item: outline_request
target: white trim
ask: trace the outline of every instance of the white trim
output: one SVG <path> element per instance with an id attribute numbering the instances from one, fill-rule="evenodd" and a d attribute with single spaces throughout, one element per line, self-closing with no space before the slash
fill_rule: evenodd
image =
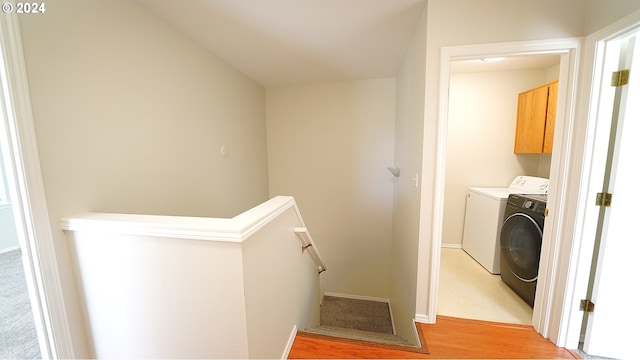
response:
<path id="1" fill-rule="evenodd" d="M 571 145 L 570 136 L 573 124 L 572 108 L 577 78 L 577 56 L 582 38 L 566 38 L 560 39 L 461 46 L 443 47 L 440 62 L 440 89 L 437 125 L 438 133 L 433 213 L 433 226 L 430 245 L 431 261 L 429 289 L 425 289 L 418 284 L 418 292 L 425 291 L 428 295 L 426 314 L 423 319 L 435 321 L 437 309 L 437 298 L 439 277 L 440 251 L 442 244 L 442 233 L 446 156 L 446 141 L 448 114 L 449 61 L 496 56 L 526 55 L 555 53 L 562 55 L 561 68 L 561 92 L 567 98 L 559 98 L 559 108 L 564 109 L 562 121 L 556 121 L 556 136 L 563 140 L 556 144 L 551 164 L 552 172 L 559 176 L 550 190 L 550 209 L 562 209 L 565 203 L 564 189 L 567 183 L 567 175 L 571 157 Z M 560 240 L 557 235 L 560 228 L 560 218 L 554 219 L 558 212 L 552 212 L 551 216 L 553 224 L 548 232 L 545 226 L 546 239 L 550 250 L 549 268 L 552 270 L 544 272 L 542 282 L 547 289 L 543 289 L 543 293 L 549 293 L 554 283 L 553 279 L 560 262 L 565 260 L 570 254 L 558 251 Z M 536 330 L 547 336 L 549 318 L 538 315 L 539 321 Z M 545 309 L 541 310 L 541 306 L 537 304 L 533 314 L 541 311 L 546 314 L 552 306 L 557 306 L 551 301 L 554 294 L 550 293 L 548 301 L 542 302 Z M 416 308 L 417 313 L 421 310 Z"/>
<path id="2" fill-rule="evenodd" d="M 305 225 L 293 196 L 277 196 L 232 218 L 216 218 L 128 214 L 102 213 L 86 213 L 61 219 L 61 229 L 67 231 L 81 231 L 156 237 L 173 238 L 234 243 L 241 243 L 287 210 L 293 208 L 298 218 L 298 224 Z M 309 254 L 318 266 L 318 271 L 326 271 L 326 266 L 306 227 L 302 226 L 293 229 L 304 245 L 310 245 Z"/>
<path id="3" fill-rule="evenodd" d="M 294 324 L 293 328 L 291 332 L 288 340 L 285 346 L 285 348 L 281 357 L 282 360 L 288 359 L 289 357 L 290 352 L 295 341 L 295 340 L 297 333 L 297 325 Z"/>
<path id="4" fill-rule="evenodd" d="M 7 129 L 3 132 L 9 153 L 4 156 L 12 161 L 6 166 L 11 187 L 16 228 L 23 253 L 24 264 L 41 351 L 42 358 L 71 358 L 75 357 L 59 274 L 46 202 L 40 167 L 21 40 L 18 22 L 15 13 L 0 15 L 0 39 L 4 66 L 2 70 L 8 82 L 2 86 L 7 107 L 4 111 Z"/>
<path id="5" fill-rule="evenodd" d="M 550 337 L 553 343 L 557 343 L 558 339 L 551 334 L 555 334 L 553 314 L 557 313 L 558 304 L 555 300 L 563 296 L 565 272 L 561 270 L 570 255 L 571 241 L 561 236 L 565 218 L 571 218 L 572 214 L 565 211 L 570 200 L 570 182 L 569 173 L 573 164 L 571 148 L 575 131 L 575 119 L 574 112 L 577 87 L 578 56 L 577 48 L 562 57 L 560 67 L 560 79 L 558 96 L 557 119 L 564 119 L 556 122 L 554 141 L 558 146 L 554 146 L 550 172 L 551 184 L 547 202 L 550 215 L 545 218 L 545 224 L 540 261 L 536 295 L 536 303 L 533 314 L 532 323 L 535 329 L 546 337 Z"/>
<path id="6" fill-rule="evenodd" d="M 581 87 L 579 96 L 580 102 L 576 108 L 577 118 L 581 119 L 581 126 L 574 149 L 574 158 L 582 163 L 576 164 L 569 176 L 572 180 L 568 185 L 575 189 L 575 204 L 567 204 L 567 212 L 575 214 L 571 222 L 566 220 L 564 237 L 572 239 L 572 247 L 566 250 L 571 252 L 563 269 L 566 273 L 564 296 L 554 299 L 558 304 L 553 327 L 557 329 L 557 345 L 569 348 L 577 348 L 580 341 L 583 314 L 579 309 L 579 301 L 586 295 L 594 241 L 592 230 L 593 225 L 585 222 L 589 206 L 594 203 L 589 191 L 589 184 L 597 124 L 597 111 L 605 42 L 611 40 L 640 27 L 640 9 L 586 37 L 583 55 Z"/>
<path id="7" fill-rule="evenodd" d="M 86 231 L 116 234 L 125 234 L 137 236 L 165 237 L 170 238 L 177 237 L 186 239 L 219 241 L 240 243 L 243 238 L 241 229 L 233 219 L 222 219 L 189 217 L 123 214 L 97 213 L 86 213 L 61 219 L 61 229 L 67 231 Z"/>
<path id="8" fill-rule="evenodd" d="M 394 318 L 393 316 L 392 307 L 390 302 L 391 301 L 387 302 L 389 314 L 390 314 L 390 318 L 392 327 L 392 331 L 393 335 L 397 335 Z"/>
<path id="9" fill-rule="evenodd" d="M 435 316 L 433 321 L 427 316 L 419 314 L 416 314 L 415 316 L 415 320 L 413 321 L 420 323 L 431 324 L 435 323 Z"/>
<path id="10" fill-rule="evenodd" d="M 177 237 L 186 239 L 240 243 L 288 209 L 297 206 L 293 198 L 288 196 L 277 196 L 233 218 L 215 218 L 153 215 L 102 213 L 86 213 L 61 219 L 61 229 L 68 231 L 96 231 L 117 234 L 173 238 Z"/>
<path id="11" fill-rule="evenodd" d="M 441 248 L 460 249 L 462 249 L 462 244 L 444 243 L 442 243 L 441 246 Z"/>
<path id="12" fill-rule="evenodd" d="M 421 338 L 418 332 L 417 328 L 418 324 L 417 326 L 418 321 L 415 318 L 413 321 L 413 330 L 415 339 L 417 339 L 417 347 L 422 348 L 424 344 L 422 344 Z"/>

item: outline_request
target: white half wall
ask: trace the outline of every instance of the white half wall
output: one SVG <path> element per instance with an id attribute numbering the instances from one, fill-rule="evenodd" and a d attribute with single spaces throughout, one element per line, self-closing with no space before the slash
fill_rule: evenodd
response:
<path id="1" fill-rule="evenodd" d="M 318 274 L 318 267 L 311 255 L 311 247 L 302 253 L 302 243 L 291 226 L 304 226 L 297 212 L 297 207 L 292 207 L 275 219 L 253 236 L 245 240 L 242 245 L 243 259 L 244 294 L 246 306 L 248 347 L 250 358 L 283 358 L 289 353 L 285 346 L 294 327 L 303 330 L 320 324 L 320 306 L 321 300 L 320 281 L 329 271 Z"/>
<path id="2" fill-rule="evenodd" d="M 146 237 L 84 231 L 69 233 L 70 245 L 75 258 L 79 290 L 83 295 L 86 325 L 91 358 L 248 358 L 247 330 L 242 273 L 242 254 L 240 244 L 153 237 Z"/>
<path id="3" fill-rule="evenodd" d="M 287 357 L 292 329 L 304 329 L 319 324 L 320 299 L 318 270 L 322 263 L 317 247 L 307 231 L 305 239 L 298 236 L 297 229 L 306 227 L 294 198 L 281 196 L 269 200 L 233 218 L 218 218 L 101 213 L 88 213 L 63 219 L 62 225 L 69 241 L 81 299 L 89 346 L 89 358 L 245 358 L 270 359 Z M 303 253 L 300 248 L 307 244 L 314 244 Z"/>
<path id="4" fill-rule="evenodd" d="M 329 270 L 321 277 L 321 291 L 384 298 L 389 298 L 389 255 L 391 248 L 391 227 L 394 178 L 386 168 L 394 164 L 395 78 L 272 88 L 267 89 L 267 121 L 270 195 L 291 195 L 295 197 L 309 227 L 313 229 L 315 241 L 322 250 Z"/>

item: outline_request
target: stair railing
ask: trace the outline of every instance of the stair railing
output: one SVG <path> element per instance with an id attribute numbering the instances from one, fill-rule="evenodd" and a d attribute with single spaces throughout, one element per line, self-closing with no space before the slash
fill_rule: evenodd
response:
<path id="1" fill-rule="evenodd" d="M 318 272 L 319 274 L 326 271 L 326 266 L 323 261 L 315 244 L 307 228 L 305 227 L 295 227 L 294 232 L 300 237 L 302 244 L 302 254 L 308 249 L 311 257 L 318 266 Z"/>

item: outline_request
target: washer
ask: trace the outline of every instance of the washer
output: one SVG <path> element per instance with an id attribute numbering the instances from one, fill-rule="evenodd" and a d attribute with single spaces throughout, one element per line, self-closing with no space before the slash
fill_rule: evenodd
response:
<path id="1" fill-rule="evenodd" d="M 493 274 L 500 274 L 500 230 L 504 217 L 504 213 L 509 195 L 529 193 L 536 194 L 546 194 L 548 190 L 548 179 L 528 176 L 518 176 L 513 180 L 508 188 L 490 188 L 472 187 L 468 189 L 463 233 L 462 248 L 488 271 Z"/>
<path id="2" fill-rule="evenodd" d="M 547 195 L 531 195 L 511 194 L 508 199 L 504 215 L 504 220 L 500 235 L 500 255 L 501 279 L 533 308 L 538 275 L 544 224 Z"/>

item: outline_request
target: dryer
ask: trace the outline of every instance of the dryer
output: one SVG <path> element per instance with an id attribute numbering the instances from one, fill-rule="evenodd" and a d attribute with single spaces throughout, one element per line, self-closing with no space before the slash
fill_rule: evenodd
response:
<path id="1" fill-rule="evenodd" d="M 509 287 L 533 308 L 538 275 L 544 224 L 547 195 L 521 195 L 511 194 L 508 199 L 504 215 L 504 219 L 500 235 L 500 256 L 501 278 Z"/>
<path id="2" fill-rule="evenodd" d="M 511 183 L 508 188 L 498 188 L 472 187 L 468 189 L 463 232 L 462 248 L 488 271 L 493 274 L 500 274 L 500 231 L 504 217 L 504 213 L 508 197 L 512 194 L 546 194 L 548 190 L 549 180 L 545 178 L 526 176 L 517 176 Z"/>

